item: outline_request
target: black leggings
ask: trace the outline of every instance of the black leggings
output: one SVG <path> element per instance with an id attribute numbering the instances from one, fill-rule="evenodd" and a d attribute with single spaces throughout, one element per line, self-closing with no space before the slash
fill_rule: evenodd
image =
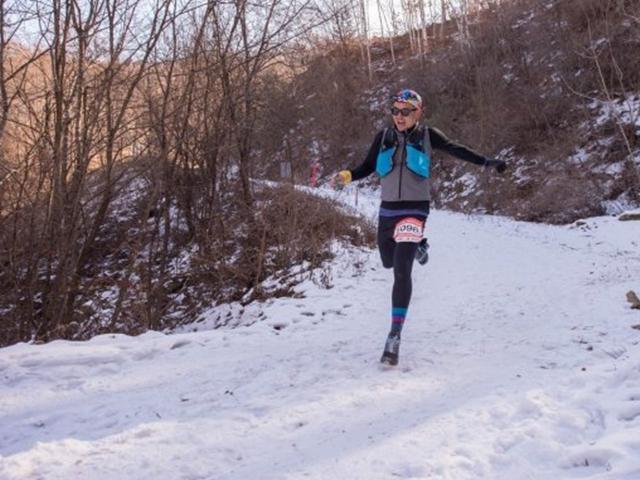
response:
<path id="1" fill-rule="evenodd" d="M 412 291 L 412 283 L 411 274 L 415 256 L 418 248 L 418 243 L 408 242 L 404 242 L 396 243 L 393 237 L 396 223 L 404 218 L 402 217 L 379 217 L 378 232 L 377 238 L 379 251 L 384 268 L 394 268 L 394 282 L 392 294 L 392 306 L 395 308 L 408 308 L 410 302 Z M 427 219 L 424 217 L 419 217 L 423 221 Z"/>

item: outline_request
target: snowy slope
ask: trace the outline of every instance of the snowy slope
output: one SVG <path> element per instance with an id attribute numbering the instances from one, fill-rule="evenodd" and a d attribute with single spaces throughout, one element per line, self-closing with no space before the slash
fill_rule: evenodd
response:
<path id="1" fill-rule="evenodd" d="M 629 309 L 624 296 L 629 289 L 640 290 L 640 222 L 619 222 L 613 218 L 590 219 L 582 226 L 557 227 L 520 223 L 501 218 L 433 212 L 428 224 L 432 260 L 425 267 L 415 266 L 413 299 L 404 333 L 399 368 L 384 370 L 377 363 L 389 325 L 391 273 L 381 268 L 376 252 L 347 252 L 335 262 L 334 288 L 325 290 L 308 281 L 300 287 L 306 298 L 282 299 L 247 308 L 243 315 L 265 318 L 247 327 L 167 335 L 152 332 L 136 338 L 108 334 L 80 343 L 58 341 L 39 346 L 20 344 L 0 350 L 0 479 L 218 479 L 223 480 L 328 479 L 561 479 L 640 480 L 640 329 L 640 312 Z M 375 200 L 360 197 L 359 208 L 371 216 Z M 364 275 L 353 278 L 353 259 L 364 260 Z"/>

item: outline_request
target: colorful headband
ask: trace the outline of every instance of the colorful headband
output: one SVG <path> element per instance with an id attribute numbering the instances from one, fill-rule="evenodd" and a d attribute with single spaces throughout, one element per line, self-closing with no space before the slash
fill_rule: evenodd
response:
<path id="1" fill-rule="evenodd" d="M 395 101 L 408 103 L 412 105 L 417 108 L 421 108 L 423 103 L 421 97 L 418 93 L 413 90 L 407 89 L 403 89 L 391 97 L 392 102 L 396 102 Z"/>

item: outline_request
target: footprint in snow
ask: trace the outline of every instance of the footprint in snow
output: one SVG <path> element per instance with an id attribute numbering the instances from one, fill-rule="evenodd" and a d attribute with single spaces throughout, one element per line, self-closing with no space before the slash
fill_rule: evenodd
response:
<path id="1" fill-rule="evenodd" d="M 411 479 L 412 478 L 424 478 L 428 473 L 426 468 L 420 465 L 403 465 L 392 469 L 391 474 L 394 477 Z"/>
<path id="2" fill-rule="evenodd" d="M 376 362 L 375 364 L 377 369 L 382 372 L 390 372 L 407 373 L 413 371 L 413 366 L 405 363 L 404 365 L 402 364 L 394 366 L 389 365 L 384 363 Z"/>
<path id="3" fill-rule="evenodd" d="M 64 384 L 58 385 L 55 388 L 56 390 L 63 391 L 77 390 L 78 388 L 84 384 L 84 382 L 79 380 L 73 380 Z"/>
<path id="4" fill-rule="evenodd" d="M 340 351 L 342 348 L 343 347 L 348 345 L 350 343 L 346 341 L 337 341 L 332 344 L 331 351 L 336 352 Z"/>
<path id="5" fill-rule="evenodd" d="M 138 439 L 142 439 L 150 437 L 154 434 L 153 430 L 149 428 L 143 428 L 134 433 L 134 438 Z"/>
<path id="6" fill-rule="evenodd" d="M 575 468 L 605 468 L 607 471 L 611 469 L 611 465 L 610 461 L 615 458 L 620 456 L 620 454 L 612 449 L 604 448 L 580 448 L 572 451 L 559 460 L 559 467 L 566 469 Z"/>
<path id="7" fill-rule="evenodd" d="M 294 423 L 289 425 L 287 429 L 291 431 L 295 431 L 299 429 L 304 427 L 310 423 L 306 420 L 302 419 L 302 420 L 295 421 Z"/>
<path id="8" fill-rule="evenodd" d="M 322 312 L 322 316 L 327 316 L 325 315 L 332 314 L 338 316 L 345 316 L 347 315 L 340 310 L 338 309 L 329 309 L 327 310 L 323 310 Z"/>
<path id="9" fill-rule="evenodd" d="M 621 409 L 618 415 L 618 419 L 621 421 L 630 422 L 640 417 L 640 404 L 636 403 Z"/>
<path id="10" fill-rule="evenodd" d="M 184 340 L 179 340 L 173 344 L 170 348 L 170 350 L 173 350 L 178 349 L 191 344 L 192 343 L 190 340 L 182 339 Z"/>
<path id="11" fill-rule="evenodd" d="M 100 368 L 97 372 L 98 375 L 108 375 L 119 374 L 123 371 L 119 368 L 113 367 L 102 367 L 104 368 Z"/>
<path id="12" fill-rule="evenodd" d="M 146 349 L 137 352 L 131 355 L 131 358 L 136 361 L 149 360 L 154 358 L 161 353 L 160 349 L 154 347 L 152 348 Z"/>

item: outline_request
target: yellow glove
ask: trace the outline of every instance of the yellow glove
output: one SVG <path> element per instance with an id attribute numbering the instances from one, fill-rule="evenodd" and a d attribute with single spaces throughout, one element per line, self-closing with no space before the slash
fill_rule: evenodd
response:
<path id="1" fill-rule="evenodd" d="M 352 176 L 351 171 L 347 170 L 343 170 L 338 173 L 338 178 L 341 183 L 342 181 L 342 185 L 346 185 L 350 183 L 352 180 Z"/>

